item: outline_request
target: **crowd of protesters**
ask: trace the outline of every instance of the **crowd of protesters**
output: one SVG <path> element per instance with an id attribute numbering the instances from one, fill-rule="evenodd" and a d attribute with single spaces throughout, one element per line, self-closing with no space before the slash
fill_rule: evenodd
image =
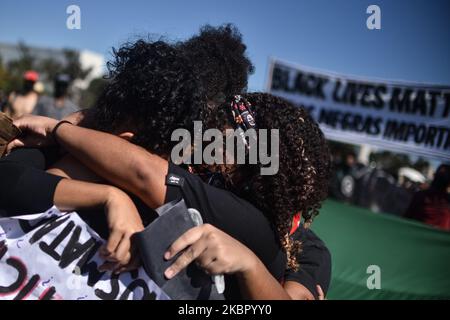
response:
<path id="1" fill-rule="evenodd" d="M 333 163 L 334 167 L 333 176 L 330 183 L 330 196 L 340 201 L 368 208 L 376 212 L 381 212 L 419 221 L 442 230 L 450 231 L 450 166 L 446 163 L 438 166 L 433 176 L 428 179 L 420 172 L 412 168 L 406 163 L 400 168 L 386 168 L 381 164 L 375 162 L 365 165 L 358 161 L 356 152 L 350 148 L 344 148 L 340 147 L 333 151 Z"/>
<path id="2" fill-rule="evenodd" d="M 50 117 L 58 120 L 62 119 L 70 114 L 79 110 L 78 106 L 75 105 L 68 96 L 72 80 L 68 74 L 57 74 L 53 80 L 53 95 L 51 96 L 44 94 L 44 84 L 39 79 L 39 73 L 30 69 L 23 74 L 23 84 L 21 89 L 10 93 L 4 96 L 1 111 L 5 113 L 13 119 L 16 119 L 26 114 L 31 114 Z"/>

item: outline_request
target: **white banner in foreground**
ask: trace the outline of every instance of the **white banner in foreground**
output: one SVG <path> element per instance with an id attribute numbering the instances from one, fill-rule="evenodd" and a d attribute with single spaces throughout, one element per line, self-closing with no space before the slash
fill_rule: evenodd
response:
<path id="1" fill-rule="evenodd" d="M 45 300 L 50 299 L 78 300 L 111 299 L 169 299 L 165 293 L 150 279 L 142 268 L 135 271 L 114 275 L 109 272 L 101 272 L 96 268 L 103 263 L 98 254 L 98 249 L 105 242 L 75 213 L 64 214 L 53 208 L 44 213 L 12 218 L 0 218 L 0 299 L 12 299 L 16 300 L 31 299 Z"/>
<path id="2" fill-rule="evenodd" d="M 317 71 L 307 68 L 290 64 L 276 59 L 272 59 L 269 67 L 268 92 L 285 98 L 308 109 L 313 117 L 320 125 L 327 138 L 346 143 L 367 144 L 391 150 L 404 152 L 442 160 L 450 160 L 450 87 L 402 82 L 375 80 L 367 78 L 345 76 L 328 72 Z"/>

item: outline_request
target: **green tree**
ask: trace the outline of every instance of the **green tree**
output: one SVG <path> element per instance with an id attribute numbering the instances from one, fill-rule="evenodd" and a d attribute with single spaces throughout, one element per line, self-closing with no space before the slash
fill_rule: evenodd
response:
<path id="1" fill-rule="evenodd" d="M 83 68 L 80 61 L 80 57 L 79 52 L 75 51 L 71 49 L 64 49 L 63 52 L 65 60 L 65 63 L 63 64 L 50 58 L 44 59 L 40 61 L 38 69 L 41 74 L 45 75 L 46 79 L 50 81 L 54 79 L 57 74 L 67 74 L 73 80 L 79 79 L 82 80 L 86 78 L 92 70 L 92 68 Z"/>
<path id="2" fill-rule="evenodd" d="M 64 49 L 64 54 L 66 61 L 66 63 L 62 70 L 62 73 L 68 74 L 72 80 L 78 79 L 82 80 L 86 78 L 90 73 L 92 70 L 92 68 L 88 68 L 84 69 L 81 64 L 79 52 L 69 49 Z"/>
<path id="3" fill-rule="evenodd" d="M 7 66 L 8 71 L 14 76 L 21 78 L 26 71 L 29 70 L 34 69 L 35 66 L 35 62 L 30 52 L 30 48 L 23 42 L 19 42 L 18 45 L 19 57 L 16 59 L 9 62 Z"/>
<path id="4" fill-rule="evenodd" d="M 41 74 L 45 76 L 46 80 L 50 82 L 54 79 L 56 75 L 63 72 L 63 68 L 62 64 L 55 60 L 50 58 L 46 58 L 40 61 L 38 69 Z"/>
<path id="5" fill-rule="evenodd" d="M 31 70 L 36 65 L 30 51 L 29 47 L 23 42 L 19 42 L 18 45 L 19 57 L 16 59 L 9 62 L 6 66 L 7 75 L 5 77 L 5 91 L 16 91 L 21 89 L 23 75 L 27 70 Z"/>
<path id="6" fill-rule="evenodd" d="M 106 79 L 102 78 L 96 78 L 91 81 L 89 85 L 86 89 L 82 91 L 81 95 L 80 106 L 83 108 L 88 108 L 93 107 L 95 103 L 96 103 L 99 96 L 106 86 L 108 82 Z"/>

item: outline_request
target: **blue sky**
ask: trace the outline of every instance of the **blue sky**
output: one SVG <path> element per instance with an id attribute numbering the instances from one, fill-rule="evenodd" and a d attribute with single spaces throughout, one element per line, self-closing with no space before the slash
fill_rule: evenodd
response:
<path id="1" fill-rule="evenodd" d="M 363 76 L 443 84 L 450 85 L 450 1 L 427 0 L 338 0 L 287 0 L 269 1 L 245 0 L 207 1 L 203 0 L 125 1 L 64 1 L 48 1 L 0 0 L 0 42 L 15 42 L 22 40 L 29 44 L 52 47 L 67 47 L 92 50 L 109 56 L 111 48 L 131 38 L 148 33 L 163 35 L 173 39 L 183 39 L 197 32 L 199 27 L 206 23 L 216 25 L 228 22 L 236 24 L 243 34 L 249 50 L 249 55 L 256 67 L 256 73 L 250 78 L 249 89 L 254 90 L 264 90 L 268 57 L 273 56 L 310 67 Z M 371 4 L 378 4 L 381 9 L 382 30 L 369 31 L 366 27 L 366 8 Z M 79 5 L 81 9 L 82 30 L 66 30 L 66 7 L 71 4 Z"/>

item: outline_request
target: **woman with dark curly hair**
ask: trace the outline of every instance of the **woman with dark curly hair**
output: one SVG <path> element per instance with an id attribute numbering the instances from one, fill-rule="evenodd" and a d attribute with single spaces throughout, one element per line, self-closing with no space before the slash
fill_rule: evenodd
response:
<path id="1" fill-rule="evenodd" d="M 222 173 L 225 186 L 260 209 L 277 227 L 280 240 L 288 255 L 288 267 L 295 270 L 299 267 L 296 259 L 299 248 L 298 244 L 290 240 L 289 234 L 291 230 L 294 216 L 300 212 L 303 217 L 307 227 L 318 213 L 321 202 L 326 198 L 330 173 L 330 157 L 327 143 L 324 136 L 319 127 L 304 108 L 295 106 L 283 99 L 269 94 L 261 93 L 250 93 L 243 95 L 251 105 L 257 126 L 257 132 L 262 129 L 279 129 L 279 168 L 277 173 L 273 175 L 260 175 L 262 163 L 238 165 L 231 167 L 222 165 L 208 166 L 207 170 Z M 222 104 L 210 113 L 210 117 L 206 122 L 207 128 L 216 128 L 225 132 L 226 128 L 234 127 L 235 122 L 228 104 Z M 206 166 L 202 165 L 194 167 L 194 171 L 202 172 Z M 240 184 L 234 181 L 236 176 L 240 179 Z"/>

